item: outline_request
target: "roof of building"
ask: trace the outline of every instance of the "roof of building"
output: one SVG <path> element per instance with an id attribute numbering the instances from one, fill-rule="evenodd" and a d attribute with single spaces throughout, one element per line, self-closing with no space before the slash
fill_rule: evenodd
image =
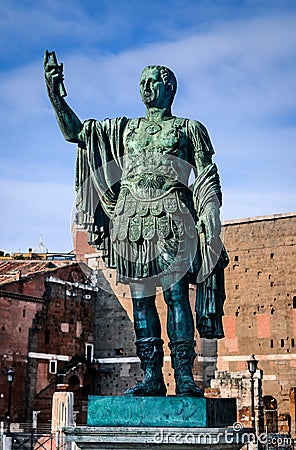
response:
<path id="1" fill-rule="evenodd" d="M 223 222 L 223 226 L 228 226 L 240 224 L 253 222 L 272 221 L 283 219 L 289 219 L 295 217 L 296 217 L 296 212 L 288 212 L 290 213 L 274 214 L 272 215 L 258 216 L 246 218 L 227 220 Z"/>
<path id="2" fill-rule="evenodd" d="M 41 272 L 49 271 L 72 264 L 78 264 L 74 261 L 59 261 L 37 260 L 0 260 L 0 285 L 17 281 L 22 278 L 34 275 Z"/>

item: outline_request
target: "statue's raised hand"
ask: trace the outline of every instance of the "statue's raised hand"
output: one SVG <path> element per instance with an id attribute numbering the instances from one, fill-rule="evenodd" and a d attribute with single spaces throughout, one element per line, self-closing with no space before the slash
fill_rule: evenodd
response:
<path id="1" fill-rule="evenodd" d="M 44 57 L 44 67 L 46 83 L 48 90 L 50 95 L 55 97 L 56 96 L 65 97 L 67 94 L 64 85 L 63 81 L 64 77 L 63 72 L 63 64 L 57 62 L 57 60 L 55 52 L 50 52 L 46 50 Z"/>

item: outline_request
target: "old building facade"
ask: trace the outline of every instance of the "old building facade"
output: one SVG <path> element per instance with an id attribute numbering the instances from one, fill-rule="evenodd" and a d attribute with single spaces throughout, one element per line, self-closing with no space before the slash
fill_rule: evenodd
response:
<path id="1" fill-rule="evenodd" d="M 221 386 L 220 395 L 233 395 L 235 382 L 238 386 L 237 395 L 243 396 L 243 385 L 248 381 L 246 386 L 250 386 L 246 369 L 246 362 L 251 354 L 255 354 L 259 362 L 258 366 L 262 371 L 262 390 L 265 421 L 272 432 L 282 431 L 286 432 L 290 429 L 295 437 L 295 395 L 296 377 L 295 373 L 296 355 L 296 213 L 284 214 L 231 221 L 224 223 L 224 242 L 230 257 L 230 262 L 226 274 L 226 287 L 227 297 L 224 320 L 225 337 L 218 344 L 217 379 L 211 385 L 217 389 Z M 244 415 L 244 406 L 240 416 Z"/>
<path id="2" fill-rule="evenodd" d="M 64 374 L 62 382 L 64 387 L 67 383 L 69 389 L 76 391 L 76 408 L 78 412 L 77 422 L 84 422 L 87 397 L 88 393 L 93 393 L 94 368 L 91 364 L 94 350 L 94 328 L 93 307 L 97 294 L 97 288 L 92 285 L 81 264 L 63 261 L 0 261 L 0 315 L 1 319 L 0 332 L 0 362 L 1 366 L 0 389 L 0 421 L 6 422 L 8 387 L 5 373 L 11 366 L 15 372 L 12 396 L 12 411 L 11 418 L 13 423 L 32 422 L 33 414 L 38 415 L 38 422 L 43 425 L 50 424 L 52 395 L 59 386 L 57 386 L 57 374 Z"/>

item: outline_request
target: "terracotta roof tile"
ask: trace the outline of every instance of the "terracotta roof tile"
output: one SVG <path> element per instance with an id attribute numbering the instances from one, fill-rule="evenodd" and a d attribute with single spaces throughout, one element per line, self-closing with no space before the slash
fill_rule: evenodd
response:
<path id="1" fill-rule="evenodd" d="M 25 260 L 9 260 L 1 261 L 0 259 L 0 285 L 13 282 L 18 280 L 21 278 L 27 277 L 38 273 L 46 271 L 50 271 L 54 269 L 75 263 L 75 261 L 55 261 L 42 260 L 44 261 L 36 260 L 31 261 Z"/>

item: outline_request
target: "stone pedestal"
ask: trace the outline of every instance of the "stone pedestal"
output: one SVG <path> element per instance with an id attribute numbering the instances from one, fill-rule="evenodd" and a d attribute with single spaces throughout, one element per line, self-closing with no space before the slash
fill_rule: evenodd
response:
<path id="1" fill-rule="evenodd" d="M 244 443 L 248 442 L 250 430 L 246 430 L 237 432 L 230 428 L 192 428 L 166 427 L 162 428 L 154 427 L 78 427 L 63 429 L 69 442 L 75 442 L 78 447 L 84 450 L 96 449 L 97 450 L 143 450 L 147 449 L 170 450 L 190 450 L 197 448 L 200 450 L 225 450 L 237 450 L 241 449 Z"/>
<path id="2" fill-rule="evenodd" d="M 139 450 L 150 449 L 168 450 L 181 449 L 185 450 L 197 447 L 201 450 L 218 449 L 242 449 L 243 443 L 250 442 L 251 430 L 241 430 L 237 424 L 233 427 L 236 422 L 236 403 L 234 399 L 211 399 L 183 397 L 90 397 L 88 408 L 88 427 L 69 427 L 63 428 L 69 442 L 76 443 L 81 449 L 116 450 L 122 450 L 135 449 Z"/>

